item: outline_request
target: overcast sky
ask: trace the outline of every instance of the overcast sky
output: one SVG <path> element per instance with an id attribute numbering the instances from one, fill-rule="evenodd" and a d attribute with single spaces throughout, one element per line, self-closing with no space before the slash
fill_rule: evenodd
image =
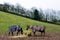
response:
<path id="1" fill-rule="evenodd" d="M 17 3 L 18 3 L 22 6 L 28 9 L 33 8 L 31 7 L 35 7 L 45 9 L 50 8 L 48 9 L 60 10 L 60 0 L 0 0 L 0 4 L 1 3 L 7 2 L 15 5 Z"/>

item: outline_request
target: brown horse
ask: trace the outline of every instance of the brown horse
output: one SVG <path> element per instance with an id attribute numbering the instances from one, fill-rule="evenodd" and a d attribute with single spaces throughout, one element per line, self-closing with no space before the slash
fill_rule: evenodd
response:
<path id="1" fill-rule="evenodd" d="M 41 32 L 41 37 L 43 32 L 45 36 L 45 26 L 41 25 L 28 25 L 26 29 L 26 30 L 31 29 L 32 29 L 33 34 L 35 35 L 36 31 Z"/>

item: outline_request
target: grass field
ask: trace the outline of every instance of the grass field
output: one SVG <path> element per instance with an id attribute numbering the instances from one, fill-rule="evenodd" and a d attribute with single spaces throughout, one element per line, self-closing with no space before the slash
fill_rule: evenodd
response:
<path id="1" fill-rule="evenodd" d="M 8 31 L 8 27 L 13 24 L 17 24 L 21 25 L 24 30 L 25 30 L 25 29 L 27 25 L 32 25 L 34 24 L 37 25 L 35 24 L 40 25 L 45 25 L 46 27 L 46 31 L 49 32 L 60 32 L 60 25 L 51 24 L 43 22 L 41 22 L 30 19 L 19 16 L 7 13 L 3 12 L 0 11 L 0 33 L 2 33 Z"/>

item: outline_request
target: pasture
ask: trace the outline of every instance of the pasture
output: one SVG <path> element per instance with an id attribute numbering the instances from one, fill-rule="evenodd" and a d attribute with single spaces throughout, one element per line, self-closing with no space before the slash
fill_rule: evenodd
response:
<path id="1" fill-rule="evenodd" d="M 37 25 L 35 24 L 40 25 L 45 25 L 46 27 L 46 32 L 49 33 L 47 32 L 52 33 L 53 31 L 53 33 L 57 32 L 60 33 L 60 25 L 57 25 L 48 23 L 37 21 L 27 18 L 15 15 L 9 13 L 3 12 L 0 11 L 0 34 L 3 33 L 3 34 L 7 32 L 10 25 L 17 24 L 21 25 L 24 31 L 27 25 Z M 30 29 L 30 31 L 31 31 L 31 30 Z"/>
<path id="2" fill-rule="evenodd" d="M 7 31 L 9 26 L 14 24 L 18 24 L 22 26 L 23 30 L 25 30 L 26 26 L 29 25 L 37 25 L 35 24 L 40 25 L 45 25 L 46 27 L 46 31 L 49 32 L 60 32 L 60 25 L 51 24 L 49 23 L 41 22 L 30 19 L 19 16 L 7 13 L 3 12 L 0 11 L 0 33 L 5 32 Z"/>

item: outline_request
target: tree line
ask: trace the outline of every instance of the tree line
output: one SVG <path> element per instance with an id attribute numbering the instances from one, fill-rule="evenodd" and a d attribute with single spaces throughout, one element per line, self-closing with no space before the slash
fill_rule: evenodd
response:
<path id="1" fill-rule="evenodd" d="M 47 22 L 56 24 L 60 24 L 60 20 L 58 16 L 59 15 L 55 15 L 57 14 L 55 10 L 50 10 L 52 11 L 45 10 L 45 13 L 41 8 L 39 9 L 32 7 L 31 10 L 26 9 L 20 5 L 19 4 L 15 5 L 10 4 L 6 3 L 2 4 L 0 4 L 0 11 L 8 12 L 12 14 L 16 14 L 17 15 L 22 16 L 33 19 L 39 21 Z"/>

